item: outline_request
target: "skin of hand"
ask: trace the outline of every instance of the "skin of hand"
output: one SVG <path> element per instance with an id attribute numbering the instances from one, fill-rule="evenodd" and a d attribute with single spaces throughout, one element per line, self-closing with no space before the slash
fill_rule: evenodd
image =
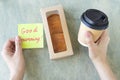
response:
<path id="1" fill-rule="evenodd" d="M 10 39 L 4 44 L 2 51 L 2 56 L 5 61 L 7 64 L 10 71 L 10 77 L 11 79 L 9 80 L 22 80 L 23 76 L 24 76 L 25 66 L 25 62 L 24 57 L 22 51 L 21 45 L 21 41 L 20 37 L 16 36 L 18 37 Z"/>
<path id="2" fill-rule="evenodd" d="M 91 33 L 90 32 L 86 32 L 86 39 L 89 51 L 89 56 L 91 59 L 99 75 L 101 79 L 102 80 L 117 80 L 110 67 L 108 63 L 106 53 L 107 53 L 107 49 L 109 42 L 110 39 L 108 35 L 108 32 L 105 30 L 101 36 L 97 42 L 96 40 L 96 44 L 93 40 L 93 38 Z"/>
<path id="3" fill-rule="evenodd" d="M 97 60 L 106 60 L 107 46 L 108 48 L 109 41 L 110 39 L 108 35 L 108 32 L 105 30 L 102 34 L 100 38 L 98 38 L 100 39 L 95 42 L 93 40 L 92 34 L 90 32 L 86 32 L 86 41 L 88 46 L 89 52 L 89 57 L 90 57 L 92 61 Z"/>

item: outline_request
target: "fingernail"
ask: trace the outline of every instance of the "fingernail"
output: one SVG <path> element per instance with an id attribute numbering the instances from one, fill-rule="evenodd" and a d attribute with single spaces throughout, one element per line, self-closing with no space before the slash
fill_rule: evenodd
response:
<path id="1" fill-rule="evenodd" d="M 88 38 L 92 37 L 91 36 L 88 31 L 86 34 L 87 39 Z"/>
<path id="2" fill-rule="evenodd" d="M 88 42 L 91 38 L 91 36 L 89 32 L 86 32 L 86 41 Z"/>
<path id="3" fill-rule="evenodd" d="M 19 37 L 17 35 L 16 37 L 16 41 L 19 41 Z"/>
<path id="4" fill-rule="evenodd" d="M 21 42 L 21 40 L 19 36 L 16 36 L 16 42 L 17 40 L 20 44 Z"/>

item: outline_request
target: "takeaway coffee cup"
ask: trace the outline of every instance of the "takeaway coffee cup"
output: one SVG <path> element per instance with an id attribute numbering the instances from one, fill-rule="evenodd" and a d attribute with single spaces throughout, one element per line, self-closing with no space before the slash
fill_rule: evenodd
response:
<path id="1" fill-rule="evenodd" d="M 87 10 L 82 14 L 81 19 L 81 23 L 78 35 L 78 40 L 80 44 L 87 47 L 86 39 L 85 34 L 87 31 L 91 32 L 91 33 L 93 37 L 94 42 L 96 42 L 100 37 L 103 31 L 107 29 L 108 28 L 108 24 L 109 24 L 108 18 L 106 14 L 98 10 L 94 9 L 89 9 Z"/>

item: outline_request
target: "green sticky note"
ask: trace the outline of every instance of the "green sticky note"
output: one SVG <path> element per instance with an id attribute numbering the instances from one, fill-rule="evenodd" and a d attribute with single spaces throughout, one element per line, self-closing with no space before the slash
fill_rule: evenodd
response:
<path id="1" fill-rule="evenodd" d="M 21 37 L 22 41 L 22 48 L 27 48 L 25 49 L 30 48 L 43 48 L 44 46 L 43 42 L 44 44 L 43 36 L 43 24 L 41 23 L 37 24 L 18 24 L 18 35 Z"/>

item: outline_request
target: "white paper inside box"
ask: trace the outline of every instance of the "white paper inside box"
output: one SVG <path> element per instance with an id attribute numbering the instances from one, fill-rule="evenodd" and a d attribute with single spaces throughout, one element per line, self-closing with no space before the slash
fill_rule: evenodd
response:
<path id="1" fill-rule="evenodd" d="M 47 8 L 41 9 L 41 13 L 43 21 L 44 28 L 47 41 L 49 51 L 50 57 L 50 59 L 56 59 L 68 56 L 73 55 L 73 52 L 70 39 L 68 31 L 66 22 L 64 13 L 63 9 L 61 5 L 57 5 L 59 6 L 55 6 Z"/>

